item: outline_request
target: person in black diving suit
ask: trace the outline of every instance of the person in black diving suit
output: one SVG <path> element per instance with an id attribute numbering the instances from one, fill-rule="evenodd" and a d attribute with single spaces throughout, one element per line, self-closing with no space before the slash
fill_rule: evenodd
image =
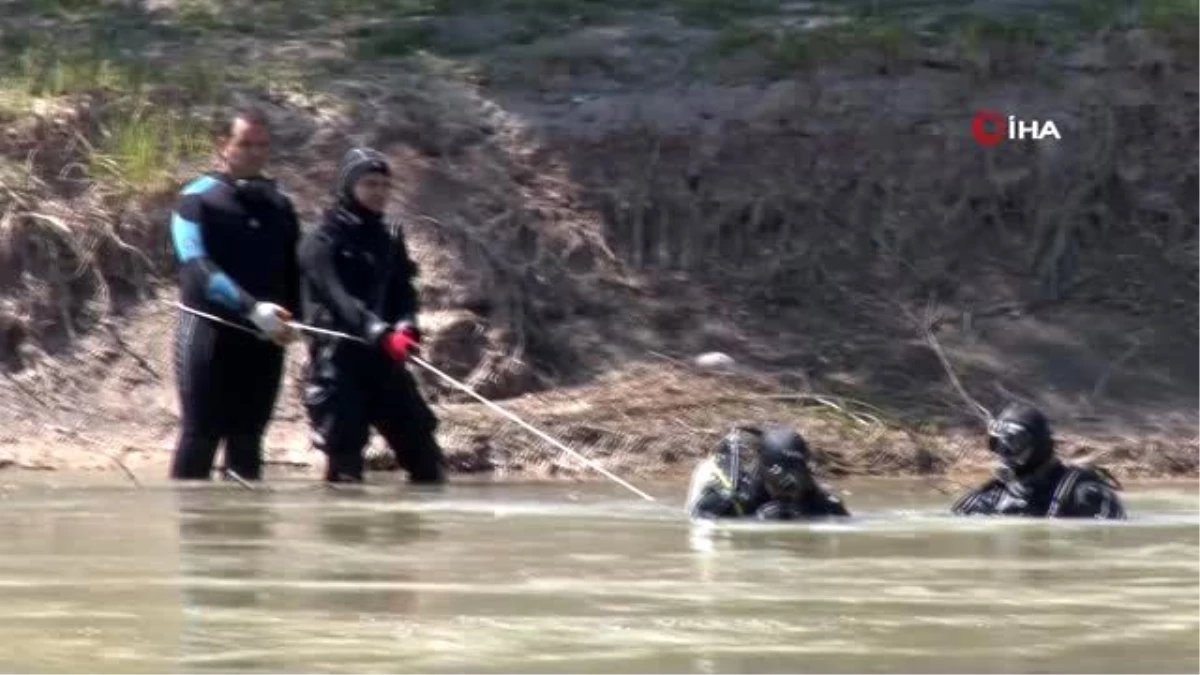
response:
<path id="1" fill-rule="evenodd" d="M 209 479 L 220 442 L 225 441 L 225 471 L 246 480 L 260 480 L 263 462 L 262 440 L 271 417 L 283 375 L 284 347 L 296 337 L 288 321 L 299 308 L 299 276 L 295 254 L 301 231 L 292 201 L 263 172 L 269 157 L 270 138 L 268 118 L 260 111 L 247 107 L 220 121 L 215 133 L 220 169 L 202 175 L 184 187 L 172 216 L 170 231 L 179 266 L 180 302 L 191 310 L 180 313 L 175 345 L 175 369 L 181 409 L 180 431 L 170 470 L 171 479 Z M 210 314 L 241 329 L 202 317 L 193 312 Z"/>
<path id="2" fill-rule="evenodd" d="M 364 451 L 372 426 L 380 432 L 414 483 L 444 483 L 444 454 L 434 438 L 438 422 L 404 364 L 422 339 L 417 323 L 418 297 L 414 282 L 418 266 L 410 259 L 401 228 L 383 222 L 391 185 L 391 169 L 382 154 L 368 149 L 352 149 L 344 156 L 335 192 L 335 201 L 318 227 L 304 236 L 300 246 L 302 306 L 306 321 L 316 327 L 348 333 L 364 340 L 366 344 L 320 335 L 310 335 L 310 356 L 304 399 L 318 447 L 327 455 L 327 482 L 362 482 L 364 471 Z"/>
<path id="3" fill-rule="evenodd" d="M 983 485 L 959 498 L 950 508 L 954 515 L 1002 515 L 1076 518 L 1123 519 L 1127 516 L 1116 492 L 1121 489 L 1119 484 L 1104 468 L 1066 464 L 1057 457 L 1050 424 L 1042 412 L 1028 405 L 1010 403 L 988 427 L 988 449 L 999 457 L 1001 465 L 995 477 Z"/>
<path id="4" fill-rule="evenodd" d="M 838 498 L 817 482 L 811 471 L 809 447 L 799 433 L 787 427 L 735 427 L 722 438 L 714 455 L 701 463 L 693 473 L 686 509 L 693 518 L 755 518 L 763 520 L 788 520 L 830 516 L 850 516 L 849 512 Z"/>

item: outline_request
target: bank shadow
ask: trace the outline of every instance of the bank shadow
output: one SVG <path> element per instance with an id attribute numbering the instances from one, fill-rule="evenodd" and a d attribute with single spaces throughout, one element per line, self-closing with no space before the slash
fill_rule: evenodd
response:
<path id="1" fill-rule="evenodd" d="M 405 561 L 416 555 L 421 544 L 437 536 L 437 531 L 423 525 L 421 517 L 414 511 L 388 508 L 378 497 L 366 492 L 338 492 L 335 499 L 326 500 L 308 528 L 316 545 L 328 554 L 322 556 L 326 563 L 310 569 L 309 580 L 317 582 L 304 592 L 292 595 L 288 600 L 288 608 L 306 611 L 350 616 L 375 615 L 402 615 L 416 612 L 419 596 L 410 586 L 417 578 Z"/>
<path id="2" fill-rule="evenodd" d="M 416 578 L 404 558 L 417 555 L 411 548 L 437 534 L 412 511 L 393 509 L 370 492 L 343 490 L 325 493 L 305 493 L 298 504 L 272 493 L 187 490 L 179 494 L 180 593 L 184 621 L 178 645 L 181 669 L 219 669 L 225 672 L 289 669 L 323 640 L 355 640 L 364 621 L 387 620 L 416 612 L 419 598 L 412 585 Z"/>
<path id="3" fill-rule="evenodd" d="M 235 492 L 206 488 L 180 489 L 177 494 L 179 558 L 179 588 L 182 618 L 178 657 L 180 669 L 200 669 L 211 666 L 233 671 L 245 671 L 271 667 L 255 635 L 254 618 L 272 591 L 263 584 L 277 577 L 271 565 L 271 555 L 276 546 L 277 517 L 269 492 Z"/>

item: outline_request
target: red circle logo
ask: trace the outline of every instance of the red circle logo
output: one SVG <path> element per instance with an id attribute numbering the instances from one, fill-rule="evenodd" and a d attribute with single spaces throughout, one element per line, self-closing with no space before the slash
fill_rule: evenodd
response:
<path id="1" fill-rule="evenodd" d="M 972 133 L 976 141 L 981 145 L 988 147 L 996 145 L 1005 138 L 1005 119 L 1002 114 L 987 110 L 981 110 L 974 115 L 971 126 Z"/>

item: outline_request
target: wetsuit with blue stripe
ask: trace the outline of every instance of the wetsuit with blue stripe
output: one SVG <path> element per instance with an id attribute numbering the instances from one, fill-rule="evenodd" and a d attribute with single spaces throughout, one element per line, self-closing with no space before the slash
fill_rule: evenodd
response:
<path id="1" fill-rule="evenodd" d="M 171 218 L 170 231 L 179 267 L 180 301 L 190 307 L 252 328 L 247 316 L 257 302 L 273 302 L 299 315 L 299 278 L 296 258 L 300 229 L 292 202 L 269 179 L 234 180 L 220 172 L 201 176 L 184 187 Z M 247 480 L 260 478 L 262 462 L 261 440 L 270 419 L 282 377 L 284 350 L 269 341 L 185 312 L 180 314 L 176 339 L 175 368 L 182 415 L 181 428 L 170 475 L 178 479 L 205 479 L 210 476 L 218 445 L 225 440 L 225 466 Z"/>

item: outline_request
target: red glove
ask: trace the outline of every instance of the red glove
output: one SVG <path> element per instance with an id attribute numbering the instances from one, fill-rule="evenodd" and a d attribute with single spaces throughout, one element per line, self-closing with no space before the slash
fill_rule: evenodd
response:
<path id="1" fill-rule="evenodd" d="M 407 320 L 403 320 L 398 322 L 393 326 L 393 330 L 408 335 L 410 339 L 418 345 L 421 343 L 421 335 L 419 330 L 413 322 Z"/>
<path id="2" fill-rule="evenodd" d="M 405 328 L 406 329 L 388 332 L 383 341 L 383 349 L 391 358 L 397 361 L 406 361 L 411 353 L 419 350 L 419 342 L 413 329 Z"/>

